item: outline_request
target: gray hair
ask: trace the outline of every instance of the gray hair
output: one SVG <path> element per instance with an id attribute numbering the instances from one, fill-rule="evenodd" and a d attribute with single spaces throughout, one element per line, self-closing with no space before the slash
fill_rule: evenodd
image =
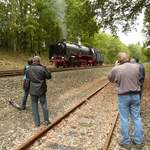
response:
<path id="1" fill-rule="evenodd" d="M 129 60 L 129 56 L 127 52 L 119 52 L 118 57 L 118 61 L 122 63 L 130 61 Z"/>
<path id="2" fill-rule="evenodd" d="M 36 64 L 40 64 L 41 58 L 38 56 L 34 56 L 33 59 L 33 63 Z"/>
<path id="3" fill-rule="evenodd" d="M 130 62 L 132 63 L 136 63 L 136 59 L 135 58 L 131 58 Z"/>

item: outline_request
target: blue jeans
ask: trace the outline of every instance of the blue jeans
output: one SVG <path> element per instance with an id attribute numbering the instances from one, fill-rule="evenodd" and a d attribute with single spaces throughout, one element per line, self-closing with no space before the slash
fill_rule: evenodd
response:
<path id="1" fill-rule="evenodd" d="M 140 95 L 138 94 L 129 94 L 127 95 L 118 95 L 118 105 L 119 113 L 121 128 L 121 132 L 123 140 L 121 141 L 125 144 L 129 144 L 130 143 L 129 128 L 128 123 L 129 113 L 134 124 L 134 140 L 137 144 L 141 144 L 143 139 L 142 126 L 140 114 Z"/>
<path id="2" fill-rule="evenodd" d="M 26 108 L 26 104 L 29 93 L 29 90 L 24 90 L 24 96 L 23 96 L 21 104 L 21 108 L 25 109 Z"/>
<path id="3" fill-rule="evenodd" d="M 38 98 L 40 101 L 41 107 L 43 112 L 44 120 L 45 121 L 49 121 L 49 115 L 47 105 L 46 95 L 45 94 L 43 95 L 38 96 L 36 95 L 31 95 L 32 103 L 32 113 L 34 122 L 36 126 L 39 126 L 40 124 L 40 118 L 38 108 Z"/>

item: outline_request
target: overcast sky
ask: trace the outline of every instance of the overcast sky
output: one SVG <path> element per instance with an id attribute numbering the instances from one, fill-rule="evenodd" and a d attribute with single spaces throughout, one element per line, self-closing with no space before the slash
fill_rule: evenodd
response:
<path id="1" fill-rule="evenodd" d="M 118 31 L 118 36 L 119 36 L 121 41 L 126 44 L 128 45 L 129 44 L 137 44 L 139 41 L 141 45 L 142 45 L 145 39 L 144 33 L 142 33 L 143 26 L 143 22 L 144 14 L 143 12 L 138 18 L 137 23 L 139 25 L 136 25 L 136 29 L 138 30 L 133 29 L 131 30 L 133 31 L 129 32 L 126 34 L 119 32 Z"/>

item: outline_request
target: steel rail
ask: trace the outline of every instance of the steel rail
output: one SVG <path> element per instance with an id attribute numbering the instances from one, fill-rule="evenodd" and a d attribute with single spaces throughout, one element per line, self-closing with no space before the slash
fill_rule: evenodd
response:
<path id="1" fill-rule="evenodd" d="M 24 150 L 31 146 L 37 139 L 41 137 L 48 131 L 54 127 L 58 124 L 65 118 L 68 116 L 78 108 L 88 101 L 89 100 L 99 92 L 97 91 L 100 91 L 105 87 L 107 86 L 109 82 L 106 83 L 102 86 L 95 92 L 84 100 L 79 103 L 74 107 L 70 109 L 63 115 L 59 117 L 55 120 L 54 119 L 53 123 L 44 128 L 41 129 L 34 135 L 29 139 L 20 145 L 15 147 L 14 149 L 17 150 Z"/>
<path id="2" fill-rule="evenodd" d="M 88 67 L 90 66 L 82 67 L 78 67 L 64 68 L 49 68 L 47 69 L 51 72 L 59 72 L 68 71 L 79 70 L 90 69 L 95 68 L 99 68 L 112 67 L 112 65 L 109 65 L 105 66 L 96 66 Z M 23 74 L 23 69 L 19 69 L 21 70 L 12 70 L 0 71 L 0 77 L 16 76 L 24 75 Z"/>
<path id="3" fill-rule="evenodd" d="M 109 147 L 111 142 L 113 133 L 116 126 L 116 125 L 118 118 L 119 114 L 118 111 L 115 117 L 114 121 L 109 133 L 104 145 L 102 149 L 103 150 L 108 150 Z"/>
<path id="4" fill-rule="evenodd" d="M 106 86 L 110 83 L 109 81 L 106 83 L 96 91 L 94 93 L 87 97 L 87 101 L 88 100 L 90 99 L 94 96 Z"/>

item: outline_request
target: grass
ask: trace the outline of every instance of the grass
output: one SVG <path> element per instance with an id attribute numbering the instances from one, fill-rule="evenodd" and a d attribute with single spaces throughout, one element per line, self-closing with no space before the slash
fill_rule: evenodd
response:
<path id="1" fill-rule="evenodd" d="M 4 70 L 19 69 L 23 69 L 28 59 L 33 56 L 32 54 L 17 52 L 13 52 L 8 50 L 0 49 L 0 70 Z M 41 56 L 41 63 L 46 66 L 49 67 L 50 67 L 50 64 L 48 59 L 48 55 L 44 54 L 42 55 Z"/>

